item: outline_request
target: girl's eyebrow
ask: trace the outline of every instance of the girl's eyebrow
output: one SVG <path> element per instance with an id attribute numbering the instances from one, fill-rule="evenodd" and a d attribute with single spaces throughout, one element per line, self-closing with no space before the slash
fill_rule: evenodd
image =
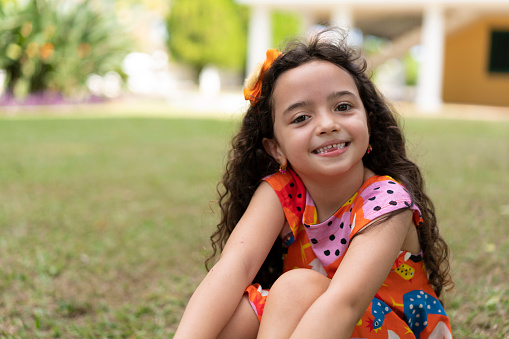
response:
<path id="1" fill-rule="evenodd" d="M 292 104 L 284 110 L 283 115 L 283 116 L 287 113 L 298 108 L 310 105 L 312 103 L 309 101 L 300 101 L 293 104 Z"/>
<path id="2" fill-rule="evenodd" d="M 345 96 L 356 96 L 355 94 L 349 91 L 345 90 L 346 91 L 341 91 L 335 92 L 331 94 L 326 98 L 329 100 L 336 99 Z"/>

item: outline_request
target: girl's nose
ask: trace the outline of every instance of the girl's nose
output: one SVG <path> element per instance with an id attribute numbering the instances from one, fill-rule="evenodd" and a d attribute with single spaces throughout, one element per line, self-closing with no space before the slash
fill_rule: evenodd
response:
<path id="1" fill-rule="evenodd" d="M 340 126 L 336 118 L 333 114 L 329 113 L 322 113 L 317 120 L 318 120 L 317 130 L 317 134 L 329 134 L 333 132 L 336 132 L 340 130 Z"/>

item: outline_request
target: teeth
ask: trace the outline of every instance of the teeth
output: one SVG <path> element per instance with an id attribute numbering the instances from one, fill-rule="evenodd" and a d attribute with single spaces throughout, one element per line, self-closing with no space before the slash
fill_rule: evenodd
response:
<path id="1" fill-rule="evenodd" d="M 335 144 L 331 145 L 321 148 L 317 149 L 315 152 L 318 154 L 324 153 L 330 149 L 334 148 L 335 149 L 341 149 L 345 147 L 346 145 L 346 143 L 338 143 L 340 144 Z"/>

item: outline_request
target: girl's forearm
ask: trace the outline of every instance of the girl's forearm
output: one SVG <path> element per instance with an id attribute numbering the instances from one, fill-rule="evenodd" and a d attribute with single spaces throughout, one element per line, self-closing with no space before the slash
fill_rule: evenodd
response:
<path id="1" fill-rule="evenodd" d="M 176 333 L 174 339 L 181 339 L 194 338 L 198 339 L 211 338 L 216 338 L 233 314 L 241 299 L 245 289 L 249 283 L 247 279 L 242 279 L 242 274 L 239 274 L 240 270 L 231 265 L 220 260 L 207 275 L 196 290 L 190 300 L 187 306 Z"/>
<path id="2" fill-rule="evenodd" d="M 326 292 L 318 298 L 303 316 L 293 333 L 291 339 L 311 338 L 311 337 L 324 339 L 328 338 L 335 339 L 350 338 L 355 325 L 363 314 L 352 305 L 348 305 L 340 300 L 336 302 L 332 301 L 329 294 Z"/>

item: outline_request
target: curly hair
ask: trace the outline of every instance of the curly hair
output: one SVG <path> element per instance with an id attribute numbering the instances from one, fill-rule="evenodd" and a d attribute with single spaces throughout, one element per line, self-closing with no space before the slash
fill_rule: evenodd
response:
<path id="1" fill-rule="evenodd" d="M 420 209 L 424 222 L 418 229 L 418 233 L 430 284 L 439 297 L 444 286 L 453 285 L 449 272 L 449 248 L 439 232 L 433 203 L 425 193 L 423 177 L 417 165 L 407 158 L 403 133 L 398 124 L 397 116 L 366 74 L 367 65 L 365 60 L 353 49 L 347 46 L 345 35 L 333 28 L 318 33 L 306 42 L 295 41 L 289 44 L 264 75 L 260 98 L 254 106 L 249 107 L 243 119 L 239 132 L 234 136 L 223 176 L 217 187 L 221 219 L 216 230 L 211 237 L 213 254 L 206 262 L 207 268 L 217 253 L 222 250 L 229 236 L 245 211 L 262 178 L 277 171 L 279 164 L 264 150 L 262 139 L 274 137 L 272 95 L 278 78 L 285 72 L 309 62 L 318 60 L 330 62 L 349 73 L 354 80 L 367 114 L 370 143 L 376 151 L 366 154 L 362 159 L 364 166 L 378 175 L 389 175 L 403 184 L 409 192 L 414 202 Z M 282 273 L 283 245 L 278 237 L 254 280 L 256 282 L 269 287 Z M 391 213 L 386 218 L 392 217 L 395 213 Z"/>

